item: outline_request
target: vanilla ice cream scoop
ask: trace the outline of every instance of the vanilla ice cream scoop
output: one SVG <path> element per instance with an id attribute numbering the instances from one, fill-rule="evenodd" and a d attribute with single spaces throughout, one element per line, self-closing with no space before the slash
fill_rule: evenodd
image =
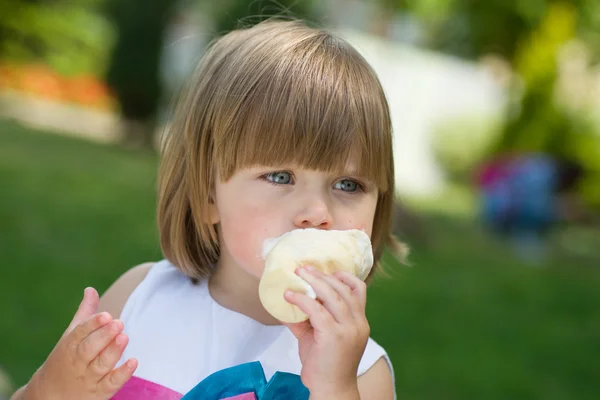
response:
<path id="1" fill-rule="evenodd" d="M 295 270 L 302 266 L 312 266 L 329 275 L 341 270 L 347 271 L 364 281 L 372 268 L 374 259 L 371 244 L 369 237 L 363 230 L 343 230 L 298 229 L 286 233 L 279 237 L 266 240 L 264 244 L 263 255 L 265 262 L 265 268 L 259 284 L 259 296 L 263 305 L 268 312 L 280 321 L 288 323 L 302 322 L 309 317 L 297 307 L 287 302 L 284 297 L 284 291 L 290 290 L 304 293 L 311 297 L 316 299 L 316 294 L 310 285 L 296 274 Z"/>

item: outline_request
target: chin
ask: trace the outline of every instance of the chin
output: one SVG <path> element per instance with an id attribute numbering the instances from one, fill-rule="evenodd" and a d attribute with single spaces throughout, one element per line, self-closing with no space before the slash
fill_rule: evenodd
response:
<path id="1" fill-rule="evenodd" d="M 252 267 L 248 268 L 242 267 L 245 272 L 251 277 L 256 279 L 258 282 L 262 276 L 264 269 L 263 265 L 259 268 Z"/>
<path id="2" fill-rule="evenodd" d="M 246 255 L 243 257 L 234 257 L 235 262 L 238 267 L 248 276 L 259 280 L 262 276 L 264 269 L 264 260 L 259 257 L 252 259 Z"/>

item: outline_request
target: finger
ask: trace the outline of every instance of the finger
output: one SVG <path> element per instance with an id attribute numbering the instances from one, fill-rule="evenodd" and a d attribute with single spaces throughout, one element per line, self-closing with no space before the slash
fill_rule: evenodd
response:
<path id="1" fill-rule="evenodd" d="M 287 290 L 284 296 L 288 302 L 299 307 L 309 318 L 310 324 L 313 329 L 320 332 L 325 332 L 331 328 L 336 322 L 332 315 L 330 313 L 322 304 L 306 295 L 302 293 L 295 292 Z M 298 330 L 295 330 L 299 335 L 303 333 Z"/>
<path id="2" fill-rule="evenodd" d="M 105 376 L 116 367 L 115 366 L 120 359 L 123 352 L 128 343 L 128 337 L 123 333 L 119 333 L 113 341 L 95 358 L 92 361 L 88 366 L 88 368 L 94 376 L 96 376 L 96 382 L 100 381 Z"/>
<path id="3" fill-rule="evenodd" d="M 99 297 L 97 291 L 93 288 L 89 287 L 84 290 L 84 296 L 80 305 L 67 329 L 65 333 L 67 334 L 71 332 L 76 326 L 87 320 L 92 316 L 97 313 L 99 302 Z"/>
<path id="4" fill-rule="evenodd" d="M 288 327 L 294 336 L 299 340 L 308 332 L 312 329 L 312 327 L 309 320 L 308 320 L 298 323 L 282 323 L 287 327 Z"/>
<path id="5" fill-rule="evenodd" d="M 330 312 L 333 317 L 337 322 L 341 323 L 350 319 L 352 315 L 349 307 L 341 296 L 329 283 L 329 282 L 316 275 L 318 272 L 308 272 L 308 270 L 304 268 L 299 268 L 297 271 L 298 276 L 305 280 L 314 290 L 318 298 L 326 309 Z"/>
<path id="6" fill-rule="evenodd" d="M 353 295 L 359 299 L 360 304 L 362 311 L 366 307 L 367 287 L 365 282 L 360 279 L 352 274 L 346 271 L 338 271 L 333 275 L 336 277 L 344 284 L 349 287 Z"/>
<path id="7" fill-rule="evenodd" d="M 108 324 L 113 320 L 111 315 L 106 312 L 101 312 L 103 313 L 96 314 L 90 317 L 85 321 L 76 326 L 70 333 L 69 336 L 70 345 L 76 347 L 91 334 L 97 330 L 102 328 Z"/>
<path id="8" fill-rule="evenodd" d="M 81 360 L 83 360 L 87 365 L 99 355 L 123 329 L 123 323 L 118 320 L 113 320 L 112 322 L 94 331 L 81 341 L 77 348 L 77 353 Z"/>
<path id="9" fill-rule="evenodd" d="M 354 318 L 364 314 L 364 307 L 361 307 L 361 303 L 358 297 L 354 295 L 350 287 L 343 282 L 336 276 L 327 275 L 320 271 L 316 269 L 310 269 L 309 267 L 309 272 L 314 275 L 326 281 L 338 294 L 346 304 Z"/>
<path id="10" fill-rule="evenodd" d="M 125 383 L 130 379 L 137 368 L 139 362 L 135 359 L 130 359 L 119 367 L 113 370 L 102 378 L 103 379 L 99 382 L 99 386 L 103 392 L 110 396 L 114 395 L 118 390 L 122 388 Z"/>

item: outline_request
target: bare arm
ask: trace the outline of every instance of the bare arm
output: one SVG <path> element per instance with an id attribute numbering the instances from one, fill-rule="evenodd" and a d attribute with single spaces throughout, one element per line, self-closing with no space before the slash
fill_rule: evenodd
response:
<path id="1" fill-rule="evenodd" d="M 394 387 L 391 373 L 385 358 L 380 358 L 376 363 L 357 379 L 357 386 L 349 387 L 347 391 L 343 393 L 339 392 L 334 395 L 329 394 L 325 396 L 311 393 L 310 400 L 320 400 L 324 399 L 331 400 L 394 400 Z"/>
<path id="2" fill-rule="evenodd" d="M 26 387 L 25 385 L 18 390 L 11 396 L 10 400 L 25 400 L 26 398 L 24 394 Z"/>
<path id="3" fill-rule="evenodd" d="M 384 358 L 380 358 L 377 362 L 362 375 L 358 379 L 358 387 L 361 399 L 376 400 L 394 400 L 394 387 L 391 373 L 388 364 Z"/>

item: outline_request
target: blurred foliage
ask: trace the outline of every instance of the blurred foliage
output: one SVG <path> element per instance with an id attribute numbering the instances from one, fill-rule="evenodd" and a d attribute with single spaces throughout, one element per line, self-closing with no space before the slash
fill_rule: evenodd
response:
<path id="1" fill-rule="evenodd" d="M 223 0 L 219 2 L 211 2 L 212 14 L 214 18 L 215 32 L 218 35 L 222 34 L 237 28 L 253 25 L 271 17 L 276 16 L 282 18 L 300 18 L 310 23 L 318 23 L 317 14 L 315 13 L 314 0 L 260 0 L 256 1 L 238 0 Z"/>
<path id="2" fill-rule="evenodd" d="M 555 81 L 557 69 L 557 54 L 563 45 L 576 36 L 576 26 L 577 10 L 566 3 L 553 3 L 547 8 L 547 13 L 536 28 L 521 40 L 514 56 L 514 67 L 527 86 L 531 88 L 550 85 Z"/>
<path id="3" fill-rule="evenodd" d="M 182 1 L 168 0 L 155 1 L 135 0 L 108 0 L 108 13 L 116 28 L 118 39 L 113 49 L 111 60 L 107 75 L 107 81 L 116 93 L 121 105 L 122 114 L 125 120 L 133 122 L 128 129 L 130 139 L 150 145 L 154 133 L 155 117 L 162 93 L 159 76 L 159 65 L 163 43 L 162 39 L 168 25 L 180 5 L 190 7 L 195 3 L 189 0 Z M 240 26 L 252 25 L 273 15 L 283 16 L 297 16 L 310 19 L 311 1 L 284 0 L 278 1 L 260 1 L 231 0 L 216 2 L 196 1 L 210 10 L 214 20 L 214 31 L 216 35 L 225 33 Z"/>
<path id="4" fill-rule="evenodd" d="M 571 131 L 576 126 L 566 113 L 557 107 L 554 101 L 554 93 L 557 71 L 557 54 L 562 46 L 574 37 L 574 26 L 575 10 L 562 4 L 551 7 L 547 16 L 538 27 L 522 40 L 513 62 L 515 71 L 520 79 L 513 84 L 524 85 L 524 95 L 512 107 L 504 134 L 500 138 L 496 151 L 503 152 L 514 150 L 521 151 L 544 151 L 563 156 L 568 147 L 568 140 L 574 137 Z"/>
<path id="5" fill-rule="evenodd" d="M 440 158 L 454 176 L 466 175 L 466 169 L 472 167 L 483 157 L 506 152 L 531 151 L 542 152 L 580 163 L 584 168 L 586 174 L 579 190 L 588 203 L 600 208 L 600 126 L 591 122 L 592 104 L 581 107 L 572 107 L 558 101 L 559 94 L 557 83 L 560 77 L 559 56 L 566 45 L 576 40 L 583 42 L 591 55 L 589 63 L 597 62 L 600 51 L 600 1 L 594 0 L 404 0 L 379 0 L 384 7 L 411 14 L 421 22 L 426 46 L 468 58 L 477 59 L 490 54 L 500 56 L 508 62 L 516 76 L 509 89 L 511 99 L 501 132 L 482 155 L 480 146 L 474 153 L 472 139 L 479 137 L 480 128 L 463 132 L 461 140 L 459 131 L 464 122 L 457 122 L 455 134 L 447 134 L 446 141 L 438 146 Z M 487 130 L 496 131 L 496 125 L 491 125 Z M 453 140 L 458 146 L 449 145 Z"/>
<path id="6" fill-rule="evenodd" d="M 114 110 L 116 106 L 114 97 L 104 82 L 97 77 L 89 75 L 65 76 L 60 74 L 46 64 L 16 65 L 0 63 L 0 88 L 5 88 L 57 102 L 76 104 L 82 106 L 106 110 Z"/>
<path id="7" fill-rule="evenodd" d="M 122 116 L 126 122 L 130 123 L 126 139 L 151 147 L 154 133 L 155 118 L 161 95 L 161 87 L 159 65 L 162 52 L 164 34 L 177 4 L 175 0 L 107 0 L 106 11 L 114 25 L 118 39 L 113 47 L 106 77 L 108 83 L 115 92 L 120 102 Z"/>
<path id="8" fill-rule="evenodd" d="M 472 172 L 478 165 L 484 161 L 502 132 L 503 122 L 500 116 L 466 115 L 441 121 L 433 127 L 433 149 L 439 162 L 440 162 L 450 179 L 462 182 L 467 182 L 471 180 Z"/>
<path id="9" fill-rule="evenodd" d="M 414 16 L 422 23 L 425 34 L 425 45 L 433 48 L 469 58 L 477 58 L 483 54 L 495 53 L 512 61 L 522 39 L 537 28 L 546 16 L 551 5 L 560 2 L 555 0 L 378 0 L 381 5 L 389 10 L 407 12 Z M 578 22 L 578 35 L 585 37 L 587 41 L 595 45 L 600 51 L 600 3 L 596 0 L 561 0 L 560 3 L 571 5 L 578 10 L 581 16 Z"/>
<path id="10" fill-rule="evenodd" d="M 13 64 L 25 64 L 44 63 L 62 75 L 71 76 L 85 74 L 101 77 L 104 73 L 109 51 L 113 41 L 113 32 L 109 22 L 99 10 L 104 0 L 79 0 L 75 2 L 67 0 L 10 0 L 0 2 L 0 58 Z"/>
<path id="11" fill-rule="evenodd" d="M 160 58 L 162 54 L 164 34 L 178 7 L 191 7 L 198 3 L 211 10 L 215 20 L 214 33 L 221 34 L 237 27 L 251 25 L 274 15 L 282 17 L 298 17 L 314 21 L 313 0 L 267 0 L 259 1 L 231 0 L 212 2 L 201 0 L 80 0 L 75 2 L 68 0 L 12 0 L 0 3 L 0 59 L 12 66 L 4 69 L 3 76 L 10 76 L 10 87 L 21 85 L 15 74 L 4 74 L 16 64 L 34 65 L 43 64 L 52 70 L 44 73 L 44 88 L 52 89 L 47 97 L 60 99 L 67 90 L 59 89 L 61 78 L 52 76 L 55 71 L 59 75 L 70 76 L 91 75 L 105 78 L 112 92 L 116 95 L 124 122 L 128 126 L 126 139 L 144 145 L 150 145 L 155 131 L 155 119 L 162 92 L 160 77 Z"/>
<path id="12" fill-rule="evenodd" d="M 600 133 L 597 126 L 592 123 L 586 109 L 578 109 L 570 110 L 558 103 L 556 97 L 559 52 L 567 43 L 575 38 L 577 11 L 574 7 L 563 3 L 554 3 L 548 9 L 547 14 L 540 25 L 523 40 L 514 60 L 515 70 L 522 81 L 525 90 L 521 99 L 512 109 L 503 133 L 493 151 L 499 153 L 513 151 L 540 151 L 565 159 L 577 162 L 585 168 L 586 176 L 581 185 L 581 192 L 588 202 L 596 207 L 600 206 L 600 145 Z"/>

